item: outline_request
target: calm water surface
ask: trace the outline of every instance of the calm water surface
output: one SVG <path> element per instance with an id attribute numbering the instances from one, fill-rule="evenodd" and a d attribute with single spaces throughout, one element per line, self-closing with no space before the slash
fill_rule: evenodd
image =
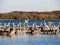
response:
<path id="1" fill-rule="evenodd" d="M 60 34 L 58 35 L 43 35 L 39 33 L 35 34 L 36 35 L 31 35 L 23 33 L 21 33 L 18 35 L 6 36 L 0 36 L 0 45 L 60 45 Z M 24 20 L 0 20 L 0 22 L 5 23 L 6 23 L 10 22 L 12 26 L 13 21 L 15 24 L 19 24 L 19 22 L 25 23 L 24 22 Z M 43 23 L 44 20 L 30 20 L 29 23 L 29 25 L 32 25 L 35 21 L 37 25 L 39 25 L 41 21 Z M 46 21 L 47 24 L 49 21 L 52 22 L 54 22 L 55 25 L 59 25 L 58 24 L 60 21 L 60 20 L 47 20 Z"/>
<path id="2" fill-rule="evenodd" d="M 36 25 L 40 25 L 41 22 L 44 23 L 44 21 L 48 24 L 48 22 L 53 22 L 55 24 L 53 25 L 58 25 L 60 21 L 60 20 L 29 20 L 28 23 L 30 25 L 32 25 L 35 21 L 36 23 Z M 11 26 L 14 22 L 17 26 L 20 22 L 21 22 L 23 26 L 24 20 L 0 20 L 0 23 L 4 24 L 5 22 L 7 25 L 10 21 Z"/>
<path id="3" fill-rule="evenodd" d="M 0 36 L 0 45 L 60 45 L 60 35 L 42 35 L 38 33 L 38 34 L 33 35 L 25 34 L 15 35 L 10 37 L 4 36 Z"/>

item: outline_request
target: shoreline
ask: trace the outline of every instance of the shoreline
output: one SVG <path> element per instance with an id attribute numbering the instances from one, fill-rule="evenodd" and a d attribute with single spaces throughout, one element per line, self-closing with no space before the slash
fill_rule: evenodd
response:
<path id="1" fill-rule="evenodd" d="M 28 19 L 31 20 L 60 20 L 60 19 Z M 21 19 L 0 19 L 1 20 L 21 20 Z M 23 19 L 22 20 L 26 20 L 27 19 Z"/>

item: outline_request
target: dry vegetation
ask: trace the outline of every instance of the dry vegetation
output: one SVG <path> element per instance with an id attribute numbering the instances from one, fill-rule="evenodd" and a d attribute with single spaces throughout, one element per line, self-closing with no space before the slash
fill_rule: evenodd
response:
<path id="1" fill-rule="evenodd" d="M 34 19 L 60 19 L 60 11 L 56 11 L 48 12 L 28 12 L 16 11 L 11 11 L 13 12 L 5 13 L 0 13 L 0 19 L 21 19 L 19 20 L 27 19 L 31 19 L 29 20 Z"/>

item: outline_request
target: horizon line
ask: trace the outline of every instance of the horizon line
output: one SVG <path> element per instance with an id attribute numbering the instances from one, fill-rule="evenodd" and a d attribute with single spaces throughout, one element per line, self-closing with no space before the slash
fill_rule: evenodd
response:
<path id="1" fill-rule="evenodd" d="M 55 10 L 45 11 L 31 11 L 23 10 L 25 11 L 15 10 L 3 12 L 0 12 L 1 13 L 7 13 L 16 11 L 19 12 L 51 12 L 56 11 L 60 11 L 60 8 L 59 10 Z"/>

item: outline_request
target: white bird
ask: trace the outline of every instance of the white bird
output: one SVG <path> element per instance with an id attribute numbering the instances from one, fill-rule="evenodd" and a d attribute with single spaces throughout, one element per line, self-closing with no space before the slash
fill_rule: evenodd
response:
<path id="1" fill-rule="evenodd" d="M 25 23 L 28 23 L 29 20 L 25 20 Z"/>

